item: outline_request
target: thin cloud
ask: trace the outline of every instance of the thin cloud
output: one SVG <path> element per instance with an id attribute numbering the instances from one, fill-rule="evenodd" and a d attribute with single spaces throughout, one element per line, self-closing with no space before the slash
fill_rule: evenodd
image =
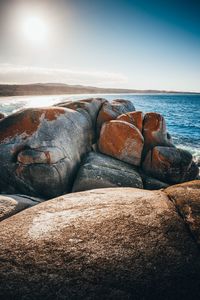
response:
<path id="1" fill-rule="evenodd" d="M 19 66 L 7 64 L 0 64 L 0 83 L 19 84 L 36 83 L 40 82 L 41 83 L 55 83 L 78 84 L 87 85 L 106 86 L 110 86 L 118 84 L 123 84 L 127 82 L 127 78 L 123 74 L 104 72 L 81 71 L 77 71 L 68 69 L 52 68 L 31 67 L 25 66 Z"/>

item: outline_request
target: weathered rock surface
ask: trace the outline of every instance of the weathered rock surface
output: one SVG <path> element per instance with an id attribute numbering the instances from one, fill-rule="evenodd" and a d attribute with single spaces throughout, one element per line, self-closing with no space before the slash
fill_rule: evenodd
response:
<path id="1" fill-rule="evenodd" d="M 181 215 L 184 219 L 199 245 L 200 245 L 200 180 L 196 180 L 196 181 L 187 182 L 167 188 L 165 191 L 169 197 L 173 202 Z"/>
<path id="2" fill-rule="evenodd" d="M 117 120 L 125 121 L 132 124 L 139 129 L 142 134 L 143 126 L 143 122 L 144 116 L 143 112 L 139 111 L 133 111 L 135 112 L 131 112 L 124 114 L 123 114 L 117 117 Z"/>
<path id="3" fill-rule="evenodd" d="M 70 101 L 70 100 L 60 103 L 56 104 L 56 106 L 63 107 L 78 111 L 82 113 L 85 112 L 89 115 L 92 121 L 94 127 L 95 125 L 96 127 L 96 122 L 98 114 L 102 106 L 107 100 L 103 98 L 88 98 L 90 99 L 86 99 L 75 101 Z"/>
<path id="4" fill-rule="evenodd" d="M 173 204 L 168 199 L 165 193 L 158 191 L 154 192 L 128 188 L 94 190 L 89 192 L 75 193 L 42 203 L 1 222 L 0 227 L 1 234 L 0 253 L 0 261 L 3 262 L 0 267 L 0 296 L 4 299 L 141 299 L 198 299 L 200 295 L 199 275 L 200 271 L 200 254 L 199 249 L 186 228 L 182 219 L 177 213 Z"/>
<path id="5" fill-rule="evenodd" d="M 93 127 L 91 123 L 84 115 L 78 112 L 60 107 L 54 107 L 50 108 L 38 108 L 26 109 L 18 112 L 7 117 L 0 122 L 0 169 L 4 171 L 0 173 L 0 184 L 1 190 L 7 193 L 19 193 L 44 198 L 51 198 L 68 192 L 71 188 L 75 173 L 81 160 L 83 154 L 90 150 L 92 142 L 93 131 Z"/>
<path id="6" fill-rule="evenodd" d="M 132 102 L 127 100 L 119 99 L 117 99 L 110 102 L 108 102 L 108 101 L 104 103 L 98 115 L 97 122 L 97 132 L 100 133 L 101 128 L 103 124 L 104 123 L 108 121 L 116 119 L 119 115 L 129 112 L 135 111 L 135 108 Z"/>
<path id="7" fill-rule="evenodd" d="M 173 147 L 171 136 L 167 133 L 166 124 L 165 120 L 163 116 L 159 114 L 154 112 L 149 112 L 151 113 L 146 113 L 144 118 L 143 125 L 143 133 L 145 146 L 144 147 L 144 154 L 146 154 L 149 150 L 150 149 L 156 146 L 164 146 Z"/>
<path id="8" fill-rule="evenodd" d="M 85 158 L 78 172 L 72 191 L 76 192 L 94 189 L 100 188 L 117 187 L 130 187 L 143 188 L 143 184 L 140 175 L 136 169 L 132 166 L 118 160 L 102 154 L 93 152 L 90 152 Z"/>
<path id="9" fill-rule="evenodd" d="M 102 127 L 98 144 L 100 152 L 111 156 L 125 162 L 132 164 L 136 166 L 140 165 L 144 141 L 143 137 L 138 128 L 131 124 L 123 121 L 118 120 L 114 120 L 109 122 L 104 123 Z"/>
<path id="10" fill-rule="evenodd" d="M 186 181 L 195 179 L 197 176 L 199 171 L 197 166 L 192 162 L 192 155 L 188 152 L 184 150 L 175 148 L 167 147 L 155 147 L 150 151 L 149 151 L 143 163 L 143 170 L 148 174 L 165 182 L 170 183 L 178 183 Z"/>
<path id="11" fill-rule="evenodd" d="M 33 206 L 42 202 L 42 200 L 37 198 L 31 197 L 24 195 L 0 195 L 0 221 L 1 221 L 21 211 L 25 209 Z"/>

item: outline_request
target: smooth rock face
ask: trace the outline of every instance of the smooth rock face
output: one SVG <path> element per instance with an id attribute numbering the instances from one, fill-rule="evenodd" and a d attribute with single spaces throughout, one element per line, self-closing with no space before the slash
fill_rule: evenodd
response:
<path id="1" fill-rule="evenodd" d="M 114 189 L 102 189 L 67 195 L 38 205 L 1 222 L 0 227 L 1 234 L 0 253 L 0 259 L 3 263 L 0 267 L 0 296 L 5 299 L 71 299 L 198 299 L 200 295 L 199 275 L 200 269 L 200 252 L 185 226 L 182 219 L 177 213 L 174 206 L 164 193 L 158 191 L 154 192 L 128 188 L 116 188 Z"/>
<path id="2" fill-rule="evenodd" d="M 143 122 L 144 116 L 143 112 L 139 111 L 133 111 L 135 112 L 131 112 L 124 114 L 123 114 L 117 117 L 117 120 L 125 121 L 132 124 L 139 129 L 142 134 L 143 126 Z"/>
<path id="3" fill-rule="evenodd" d="M 25 209 L 33 206 L 42 202 L 42 200 L 37 198 L 31 197 L 24 195 L 0 195 L 0 221 L 1 221 L 21 211 Z"/>
<path id="4" fill-rule="evenodd" d="M 117 120 L 113 120 L 104 124 L 101 130 L 98 146 L 100 151 L 101 152 L 125 162 L 132 164 L 136 166 L 140 165 L 141 160 L 141 156 L 143 148 L 144 139 L 139 130 L 133 125 L 129 123 L 122 121 Z"/>
<path id="5" fill-rule="evenodd" d="M 118 160 L 102 154 L 93 152 L 90 152 L 85 158 L 78 172 L 72 191 L 76 192 L 94 189 L 100 188 L 117 187 L 130 187 L 143 188 L 142 180 L 139 174 L 134 167 Z"/>
<path id="6" fill-rule="evenodd" d="M 90 149 L 92 143 L 93 129 L 91 122 L 81 113 L 60 107 L 53 107 L 51 108 L 38 108 L 26 109 L 18 112 L 7 117 L 0 122 L 0 169 L 4 171 L 0 173 L 0 184 L 1 190 L 5 193 L 21 193 L 43 198 L 49 198 L 66 193 L 71 189 L 73 178 L 83 155 Z"/>
<path id="7" fill-rule="evenodd" d="M 198 168 L 194 167 L 194 163 L 192 161 L 192 155 L 188 152 L 184 150 L 168 147 L 156 147 L 149 151 L 144 161 L 142 166 L 144 171 L 148 174 L 165 182 L 172 183 L 178 183 L 183 182 L 188 180 L 192 180 L 196 178 L 198 174 Z"/>
<path id="8" fill-rule="evenodd" d="M 127 100 L 119 99 L 117 99 L 110 102 L 108 102 L 108 101 L 104 103 L 98 115 L 97 122 L 97 132 L 99 133 L 103 124 L 104 123 L 115 119 L 120 115 L 129 112 L 135 111 L 135 108 L 132 102 Z"/>
<path id="9" fill-rule="evenodd" d="M 146 154 L 149 150 L 150 149 L 156 146 L 164 146 L 173 147 L 171 136 L 167 133 L 166 124 L 164 117 L 158 113 L 150 112 L 151 113 L 146 113 L 144 118 L 143 125 L 143 133 L 145 145 L 144 150 L 144 154 Z"/>
<path id="10" fill-rule="evenodd" d="M 167 188 L 165 191 L 166 193 L 173 202 L 181 215 L 184 219 L 185 221 L 188 225 L 191 231 L 199 245 L 200 245 L 200 181 L 196 179 L 196 181 L 187 182 Z"/>

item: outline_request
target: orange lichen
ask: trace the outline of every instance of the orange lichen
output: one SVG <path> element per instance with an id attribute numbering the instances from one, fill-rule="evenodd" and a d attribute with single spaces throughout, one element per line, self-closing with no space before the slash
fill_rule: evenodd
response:
<path id="1" fill-rule="evenodd" d="M 121 115 L 117 117 L 117 120 L 125 121 L 131 124 L 132 124 L 137 127 L 140 131 L 141 132 L 142 132 L 143 126 L 143 120 L 144 116 L 142 112 L 140 111 L 134 111 L 136 112 L 131 112 L 124 114 Z"/>
<path id="2" fill-rule="evenodd" d="M 65 109 L 63 108 L 59 108 L 55 107 L 57 108 L 50 108 L 30 109 L 24 110 L 11 115 L 1 121 L 0 126 L 0 142 L 2 142 L 9 138 L 12 138 L 18 135 L 24 134 L 26 136 L 24 137 L 29 136 L 33 134 L 38 128 L 41 122 L 41 117 L 43 116 L 46 120 L 51 121 L 56 120 L 56 119 L 60 114 L 64 114 L 65 113 Z"/>

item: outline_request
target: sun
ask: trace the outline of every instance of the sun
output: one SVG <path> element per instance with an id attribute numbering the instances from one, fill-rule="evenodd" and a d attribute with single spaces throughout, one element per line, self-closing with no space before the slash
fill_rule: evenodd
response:
<path id="1" fill-rule="evenodd" d="M 48 34 L 48 27 L 45 19 L 38 15 L 29 15 L 24 18 L 23 19 L 21 24 L 22 30 L 23 35 L 25 39 L 35 44 L 43 42 L 45 42 L 47 38 Z"/>

